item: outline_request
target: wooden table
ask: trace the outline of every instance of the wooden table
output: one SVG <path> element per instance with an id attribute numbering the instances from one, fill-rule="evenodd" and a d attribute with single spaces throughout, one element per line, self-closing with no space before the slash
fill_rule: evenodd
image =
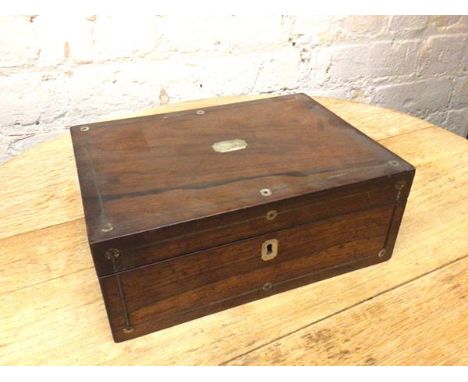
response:
<path id="1" fill-rule="evenodd" d="M 372 365 L 395 364 L 466 364 L 468 360 L 468 142 L 449 132 L 418 119 L 393 111 L 346 101 L 318 98 L 320 102 L 370 136 L 416 166 L 417 171 L 393 257 L 389 262 L 357 271 L 241 306 L 120 344 L 115 344 L 112 340 L 98 283 L 87 244 L 80 196 L 69 134 L 64 134 L 53 140 L 37 146 L 0 167 L 0 308 L 0 364 L 229 364 L 233 365 L 272 364 L 349 364 Z M 254 97 L 214 99 L 165 106 L 141 114 L 196 108 L 254 98 Z"/>

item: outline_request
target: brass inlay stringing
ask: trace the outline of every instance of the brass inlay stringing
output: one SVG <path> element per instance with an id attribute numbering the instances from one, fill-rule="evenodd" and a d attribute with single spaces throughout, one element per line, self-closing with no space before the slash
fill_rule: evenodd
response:
<path id="1" fill-rule="evenodd" d="M 120 250 L 113 248 L 109 248 L 105 253 L 105 257 L 112 262 L 113 272 L 114 270 L 115 275 L 113 276 L 115 279 L 120 302 L 121 304 L 121 315 L 123 320 L 124 326 L 122 331 L 127 334 L 133 332 L 135 328 L 131 324 L 123 287 L 122 282 L 118 273 L 118 268 L 116 263 L 117 259 L 120 255 Z"/>
<path id="2" fill-rule="evenodd" d="M 395 187 L 398 191 L 396 199 L 396 201 L 399 201 L 400 197 L 401 197 L 402 191 L 406 184 L 406 182 L 404 181 L 400 181 L 395 184 Z"/>

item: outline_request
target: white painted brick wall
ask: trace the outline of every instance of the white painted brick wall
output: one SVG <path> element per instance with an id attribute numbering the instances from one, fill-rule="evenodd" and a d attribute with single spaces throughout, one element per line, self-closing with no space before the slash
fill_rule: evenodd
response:
<path id="1" fill-rule="evenodd" d="M 0 163 L 36 143 L 47 139 L 74 124 L 91 122 L 107 115 L 115 115 L 177 101 L 227 95 L 306 92 L 317 95 L 351 99 L 392 108 L 424 118 L 465 137 L 468 131 L 468 16 L 418 16 L 226 17 L 184 18 L 149 16 L 144 18 L 91 16 L 87 17 L 7 16 L 0 18 Z"/>

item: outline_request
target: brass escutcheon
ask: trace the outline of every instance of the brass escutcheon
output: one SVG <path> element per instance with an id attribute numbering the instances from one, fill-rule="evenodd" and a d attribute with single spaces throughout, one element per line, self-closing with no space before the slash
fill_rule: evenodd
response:
<path id="1" fill-rule="evenodd" d="M 233 140 L 229 140 L 221 141 L 217 142 L 212 145 L 212 149 L 216 152 L 220 153 L 224 153 L 236 151 L 245 149 L 248 145 L 246 141 L 242 139 L 231 139 Z"/>
<path id="2" fill-rule="evenodd" d="M 263 261 L 266 261 L 274 259 L 277 256 L 278 252 L 278 240 L 276 239 L 270 239 L 262 243 L 261 253 L 261 257 Z"/>

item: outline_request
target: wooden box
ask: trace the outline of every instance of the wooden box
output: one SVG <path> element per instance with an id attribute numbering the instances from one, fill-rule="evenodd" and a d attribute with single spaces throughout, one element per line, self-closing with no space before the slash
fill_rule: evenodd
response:
<path id="1" fill-rule="evenodd" d="M 123 341 L 218 311 L 346 272 L 388 260 L 391 256 L 415 171 L 412 166 L 362 133 L 303 93 L 207 108 L 76 126 L 71 130 L 90 246 L 115 342 Z"/>

